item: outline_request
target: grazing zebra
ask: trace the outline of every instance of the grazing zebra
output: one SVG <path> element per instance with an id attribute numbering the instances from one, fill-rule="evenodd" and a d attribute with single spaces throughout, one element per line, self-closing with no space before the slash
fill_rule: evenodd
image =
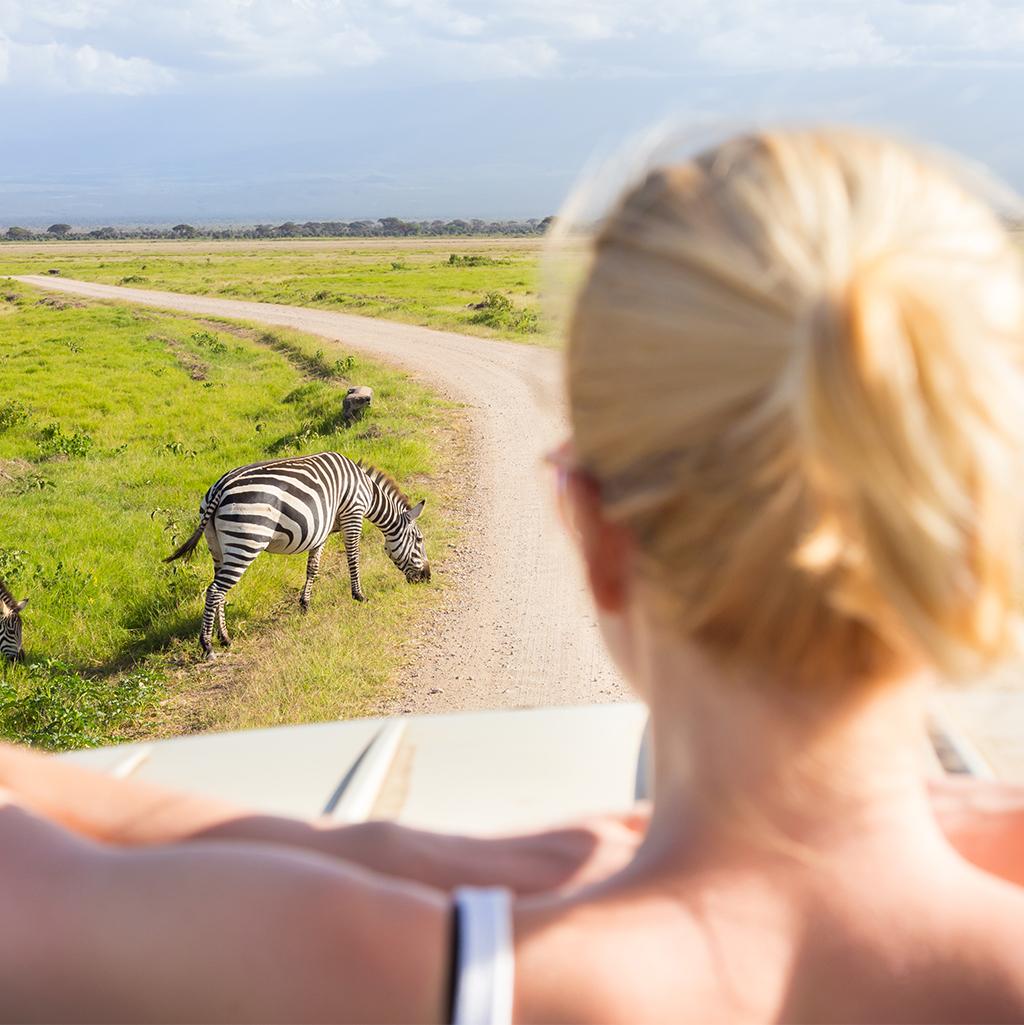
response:
<path id="1" fill-rule="evenodd" d="M 28 599 L 17 602 L 2 581 L 0 581 L 0 656 L 12 662 L 23 661 L 25 657 L 22 645 L 22 627 L 20 614 L 27 604 Z"/>
<path id="2" fill-rule="evenodd" d="M 212 629 L 216 618 L 219 641 L 229 647 L 224 608 L 226 594 L 260 553 L 284 554 L 308 552 L 306 581 L 300 596 L 301 610 L 307 611 L 313 583 L 318 573 L 323 546 L 331 532 L 343 533 L 353 598 L 364 601 L 360 578 L 359 551 L 362 523 L 365 517 L 383 532 L 387 554 L 409 582 L 430 580 L 430 570 L 417 520 L 423 508 L 424 500 L 413 506 L 387 474 L 334 452 L 323 453 L 252 464 L 229 471 L 208 490 L 200 506 L 200 522 L 193 535 L 164 562 L 190 555 L 204 534 L 214 563 L 214 579 L 207 591 L 199 643 L 208 659 L 212 657 Z"/>

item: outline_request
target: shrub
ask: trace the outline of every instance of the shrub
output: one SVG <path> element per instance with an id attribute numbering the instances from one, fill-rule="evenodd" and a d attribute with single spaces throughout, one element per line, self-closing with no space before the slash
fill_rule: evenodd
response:
<path id="1" fill-rule="evenodd" d="M 54 481 L 37 473 L 28 473 L 18 477 L 15 482 L 13 488 L 14 495 L 23 495 L 33 491 L 53 490 L 57 487 Z"/>
<path id="2" fill-rule="evenodd" d="M 29 412 L 27 407 L 15 400 L 8 400 L 0 404 L 0 434 L 29 419 Z"/>
<path id="3" fill-rule="evenodd" d="M 470 319 L 472 323 L 485 325 L 493 328 L 513 331 L 517 333 L 535 333 L 540 329 L 536 311 L 517 307 L 509 297 L 497 292 L 491 292 L 486 294 L 482 303 L 477 307 L 477 311 Z"/>
<path id="4" fill-rule="evenodd" d="M 217 354 L 222 354 L 228 351 L 227 345 L 221 341 L 214 333 L 207 331 L 198 331 L 191 334 L 191 339 L 194 343 L 207 349 L 211 352 Z"/>
<path id="5" fill-rule="evenodd" d="M 508 259 L 496 258 L 481 254 L 469 254 L 465 255 L 453 253 L 449 255 L 447 266 L 466 267 L 506 265 L 512 262 Z"/>
<path id="6" fill-rule="evenodd" d="M 44 427 L 40 433 L 40 451 L 47 456 L 62 455 L 70 457 L 87 455 L 93 446 L 93 438 L 85 432 L 75 432 L 69 435 L 64 433 L 60 425 L 55 422 Z"/>
<path id="7" fill-rule="evenodd" d="M 11 585 L 22 578 L 27 567 L 26 560 L 28 552 L 17 549 L 6 549 L 0 548 L 0 579 Z"/>
<path id="8" fill-rule="evenodd" d="M 17 672 L 27 675 L 30 686 L 23 694 L 4 676 L 0 681 L 0 734 L 11 740 L 46 749 L 59 750 L 96 746 L 108 742 L 113 731 L 130 720 L 136 713 L 159 698 L 163 691 L 158 672 L 150 669 L 136 669 L 117 681 L 92 679 L 83 676 L 59 660 L 49 659 Z"/>
<path id="9" fill-rule="evenodd" d="M 344 377 L 354 368 L 356 362 L 354 357 L 350 355 L 331 361 L 327 359 L 324 349 L 319 347 L 309 359 L 312 369 L 321 376 L 329 378 Z"/>
<path id="10" fill-rule="evenodd" d="M 174 441 L 164 444 L 164 450 L 176 456 L 182 456 L 193 459 L 197 457 L 197 450 L 186 447 L 181 441 Z"/>

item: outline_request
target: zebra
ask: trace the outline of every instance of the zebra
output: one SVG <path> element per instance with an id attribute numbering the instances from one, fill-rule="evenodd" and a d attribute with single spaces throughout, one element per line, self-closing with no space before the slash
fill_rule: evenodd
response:
<path id="1" fill-rule="evenodd" d="M 28 598 L 17 602 L 4 583 L 0 580 L 0 656 L 12 662 L 22 662 L 25 658 L 22 642 L 22 627 L 20 613 L 28 603 Z"/>
<path id="2" fill-rule="evenodd" d="M 214 563 L 214 578 L 207 591 L 199 641 L 206 659 L 213 659 L 212 634 L 215 619 L 219 640 L 225 648 L 231 643 L 225 624 L 225 596 L 260 553 L 285 554 L 308 552 L 306 580 L 299 599 L 302 613 L 307 612 L 314 580 L 318 574 L 323 546 L 331 533 L 343 533 L 353 598 L 364 602 L 359 563 L 362 522 L 365 517 L 382 531 L 388 556 L 410 583 L 430 580 L 430 569 L 418 520 L 426 500 L 413 505 L 385 472 L 332 451 L 315 454 L 254 463 L 228 471 L 208 490 L 200 505 L 200 522 L 195 531 L 165 562 L 189 556 L 204 534 Z"/>

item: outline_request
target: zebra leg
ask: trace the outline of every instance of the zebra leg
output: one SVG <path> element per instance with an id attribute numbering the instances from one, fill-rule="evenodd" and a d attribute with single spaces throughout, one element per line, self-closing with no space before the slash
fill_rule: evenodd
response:
<path id="1" fill-rule="evenodd" d="M 313 584 L 319 572 L 320 562 L 323 549 L 323 543 L 317 547 L 310 550 L 307 561 L 306 581 L 300 596 L 300 603 L 301 611 L 305 614 L 308 610 Z"/>
<path id="2" fill-rule="evenodd" d="M 361 585 L 359 561 L 360 556 L 361 519 L 356 529 L 346 528 L 344 535 L 344 543 L 350 576 L 352 597 L 358 601 L 366 601 Z"/>
<path id="3" fill-rule="evenodd" d="M 244 554 L 228 551 L 216 568 L 214 578 L 207 591 L 200 637 L 200 644 L 207 660 L 213 659 L 212 642 L 212 633 L 215 620 L 218 624 L 218 634 L 226 647 L 230 643 L 224 622 L 224 608 L 227 592 L 237 583 L 251 563 L 264 548 L 250 549 Z"/>
<path id="4" fill-rule="evenodd" d="M 225 609 L 226 600 L 222 596 L 217 609 L 217 627 L 218 639 L 223 647 L 228 648 L 231 646 L 231 640 L 226 628 Z"/>
<path id="5" fill-rule="evenodd" d="M 223 563 L 223 552 L 217 532 L 213 523 L 209 523 L 205 532 L 207 543 L 214 563 L 215 579 L 221 571 Z M 217 606 L 216 615 L 216 621 L 218 638 L 222 646 L 228 649 L 231 645 L 231 640 L 226 628 L 225 611 L 226 599 L 222 596 Z M 210 657 L 209 652 L 206 657 Z"/>
<path id="6" fill-rule="evenodd" d="M 220 612 L 222 616 L 227 587 L 218 582 L 220 574 L 219 570 L 207 591 L 200 636 L 200 644 L 207 661 L 214 659 L 212 643 L 212 634 L 214 622 Z"/>

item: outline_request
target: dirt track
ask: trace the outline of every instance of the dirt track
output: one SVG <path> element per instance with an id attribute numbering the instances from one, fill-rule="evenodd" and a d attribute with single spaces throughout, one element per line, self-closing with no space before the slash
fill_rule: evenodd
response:
<path id="1" fill-rule="evenodd" d="M 241 319 L 308 331 L 405 369 L 449 397 L 466 404 L 471 420 L 474 470 L 470 484 L 466 538 L 456 571 L 459 579 L 422 642 L 398 708 L 415 712 L 586 703 L 625 697 L 625 688 L 604 652 L 574 556 L 556 521 L 540 457 L 564 433 L 559 355 L 547 350 L 321 310 L 127 288 L 42 276 L 23 276 L 16 279 L 43 288 L 98 299 L 113 299 L 202 315 Z"/>

